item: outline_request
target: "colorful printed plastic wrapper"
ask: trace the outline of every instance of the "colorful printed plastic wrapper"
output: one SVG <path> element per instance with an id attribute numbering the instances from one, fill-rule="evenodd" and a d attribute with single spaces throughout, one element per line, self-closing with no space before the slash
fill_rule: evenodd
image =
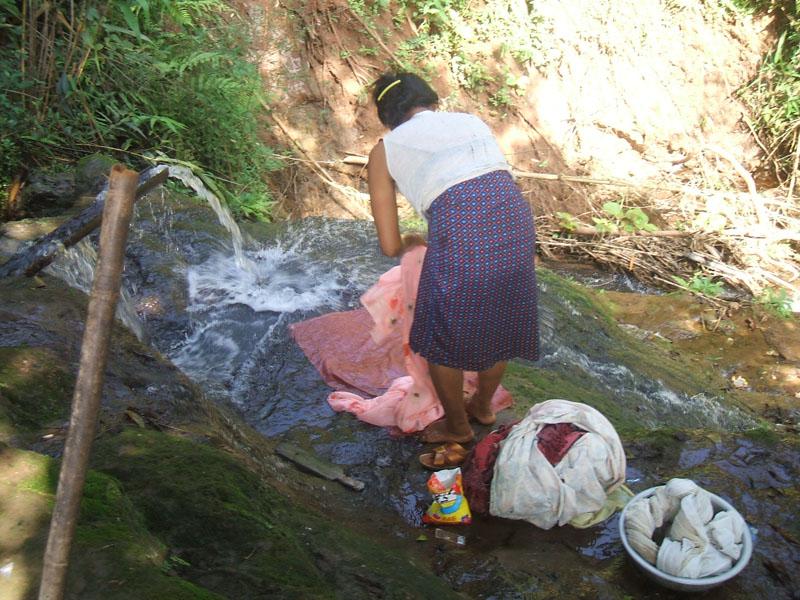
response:
<path id="1" fill-rule="evenodd" d="M 428 479 L 427 486 L 433 497 L 434 501 L 423 516 L 423 522 L 430 524 L 470 524 L 472 520 L 471 512 L 463 490 L 461 468 L 436 471 Z"/>

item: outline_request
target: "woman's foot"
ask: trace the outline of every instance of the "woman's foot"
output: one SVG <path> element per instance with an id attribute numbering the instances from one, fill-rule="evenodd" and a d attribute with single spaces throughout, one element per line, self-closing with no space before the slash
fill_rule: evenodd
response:
<path id="1" fill-rule="evenodd" d="M 465 443 L 474 440 L 474 433 L 471 428 L 464 432 L 452 432 L 448 429 L 446 420 L 442 419 L 431 424 L 419 433 L 420 440 L 426 443 L 439 443 L 450 442 Z"/>
<path id="2" fill-rule="evenodd" d="M 482 425 L 487 426 L 493 425 L 496 421 L 496 414 L 488 407 L 484 408 L 472 399 L 465 401 L 465 408 L 468 416 Z"/>

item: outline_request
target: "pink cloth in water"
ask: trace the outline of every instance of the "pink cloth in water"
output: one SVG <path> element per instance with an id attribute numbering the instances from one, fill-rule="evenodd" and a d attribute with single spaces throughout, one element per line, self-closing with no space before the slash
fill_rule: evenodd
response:
<path id="1" fill-rule="evenodd" d="M 398 428 L 405 433 L 419 431 L 445 414 L 432 385 L 425 359 L 410 350 L 408 343 L 419 279 L 426 248 L 421 246 L 408 251 L 403 257 L 400 265 L 389 270 L 360 298 L 365 309 L 333 313 L 295 324 L 290 328 L 295 340 L 329 385 L 338 390 L 329 395 L 328 402 L 334 410 L 351 412 L 361 420 L 375 425 Z M 492 399 L 492 407 L 496 412 L 512 405 L 511 394 L 500 386 Z M 465 396 L 470 396 L 477 390 L 477 373 L 465 371 L 464 384 Z M 358 390 L 375 397 L 369 398 L 350 392 L 347 388 Z"/>

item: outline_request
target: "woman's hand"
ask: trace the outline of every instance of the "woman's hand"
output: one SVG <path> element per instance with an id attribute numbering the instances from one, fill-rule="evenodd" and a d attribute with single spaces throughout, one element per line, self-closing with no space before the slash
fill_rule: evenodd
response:
<path id="1" fill-rule="evenodd" d="M 417 246 L 427 246 L 426 240 L 422 234 L 416 233 L 409 233 L 402 236 L 402 247 L 401 254 L 406 252 Z"/>

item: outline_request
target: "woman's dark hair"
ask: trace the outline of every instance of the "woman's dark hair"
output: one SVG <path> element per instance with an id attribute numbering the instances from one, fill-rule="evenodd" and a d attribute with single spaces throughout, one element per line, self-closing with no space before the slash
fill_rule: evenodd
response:
<path id="1" fill-rule="evenodd" d="M 437 104 L 439 99 L 437 94 L 425 81 L 415 74 L 404 72 L 399 73 L 385 73 L 374 84 L 373 99 L 376 104 L 379 120 L 392 130 L 407 119 L 407 113 L 414 108 L 432 106 Z"/>

